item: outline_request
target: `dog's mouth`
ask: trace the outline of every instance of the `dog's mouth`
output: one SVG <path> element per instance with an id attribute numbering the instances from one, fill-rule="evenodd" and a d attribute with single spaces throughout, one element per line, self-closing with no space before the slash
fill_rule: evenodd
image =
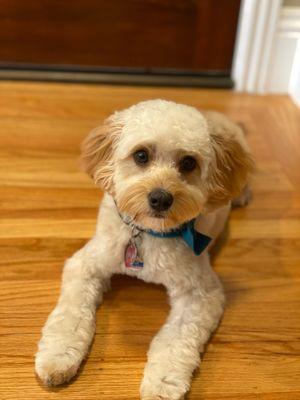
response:
<path id="1" fill-rule="evenodd" d="M 123 212 L 126 217 L 126 219 L 142 230 L 151 230 L 159 232 L 167 232 L 171 230 L 175 229 L 179 227 L 184 223 L 188 221 L 193 218 L 193 214 L 189 213 L 184 214 L 182 209 L 180 213 L 176 211 L 176 207 L 170 207 L 169 209 L 161 211 L 159 210 L 154 210 L 149 207 L 145 207 L 141 210 L 139 209 L 134 213 L 129 210 L 121 210 L 121 214 Z"/>
<path id="2" fill-rule="evenodd" d="M 162 219 L 166 218 L 166 213 L 158 212 L 151 212 L 150 215 L 152 218 Z"/>
<path id="3" fill-rule="evenodd" d="M 177 221 L 168 211 L 156 212 L 158 211 L 148 210 L 149 211 L 142 214 L 138 214 L 133 217 L 133 222 L 139 227 L 146 230 L 148 229 L 161 232 L 166 232 L 172 229 L 174 229 L 181 225 L 181 221 Z"/>
<path id="4" fill-rule="evenodd" d="M 150 230 L 164 232 L 174 229 L 198 215 L 201 210 L 201 202 L 202 198 L 183 193 L 173 193 L 172 203 L 168 198 L 161 199 L 160 197 L 148 200 L 150 195 L 143 190 L 137 197 L 134 192 L 126 193 L 115 200 L 120 214 L 124 215 L 127 221 L 145 230 Z M 153 200 L 157 200 L 159 202 L 154 202 Z"/>

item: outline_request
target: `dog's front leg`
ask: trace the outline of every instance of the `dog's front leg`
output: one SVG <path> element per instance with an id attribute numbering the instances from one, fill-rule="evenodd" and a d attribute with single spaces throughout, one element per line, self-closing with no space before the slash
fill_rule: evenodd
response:
<path id="1" fill-rule="evenodd" d="M 105 258 L 100 259 L 102 254 L 97 242 L 94 238 L 83 248 L 73 255 L 66 263 L 64 269 L 61 294 L 57 306 L 50 315 L 43 329 L 36 356 L 36 372 L 43 382 L 48 385 L 57 385 L 70 380 L 76 373 L 83 359 L 86 355 L 93 338 L 95 327 L 95 317 L 97 304 L 102 300 L 102 295 L 110 276 L 108 266 L 104 265 Z"/>
<path id="2" fill-rule="evenodd" d="M 152 342 L 148 354 L 148 361 L 145 369 L 144 376 L 141 387 L 141 396 L 142 400 L 175 400 L 182 399 L 189 388 L 193 371 L 198 365 L 200 361 L 200 354 L 211 333 L 216 327 L 222 314 L 223 309 L 224 297 L 222 289 L 219 285 L 207 293 L 202 288 L 194 288 L 181 294 L 175 293 L 170 293 L 171 307 L 171 311 L 167 321 Z"/>

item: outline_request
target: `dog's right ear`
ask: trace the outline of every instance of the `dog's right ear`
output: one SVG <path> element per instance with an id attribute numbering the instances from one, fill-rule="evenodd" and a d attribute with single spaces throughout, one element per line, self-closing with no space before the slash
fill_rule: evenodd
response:
<path id="1" fill-rule="evenodd" d="M 95 183 L 108 192 L 113 192 L 113 178 L 114 164 L 113 157 L 114 151 L 119 135 L 120 130 L 115 127 L 111 121 L 107 120 L 102 125 L 90 132 L 83 142 L 81 148 L 81 159 L 80 161 L 82 169 L 90 175 L 94 179 Z"/>

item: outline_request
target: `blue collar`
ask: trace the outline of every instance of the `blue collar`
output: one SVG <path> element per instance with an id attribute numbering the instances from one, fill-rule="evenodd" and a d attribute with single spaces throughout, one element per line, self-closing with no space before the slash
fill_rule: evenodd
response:
<path id="1" fill-rule="evenodd" d="M 212 240 L 212 238 L 195 230 L 194 226 L 196 218 L 191 220 L 187 222 L 180 227 L 171 231 L 165 232 L 154 231 L 150 229 L 146 230 L 135 226 L 138 231 L 144 232 L 154 237 L 161 238 L 182 238 L 189 248 L 198 256 L 205 250 Z M 114 200 L 116 207 L 118 213 L 120 217 L 125 224 L 133 226 L 131 221 L 126 219 L 119 211 L 115 200 Z"/>
<path id="2" fill-rule="evenodd" d="M 193 251 L 197 256 L 201 254 L 206 248 L 209 244 L 211 242 L 212 238 L 195 230 L 194 226 L 195 224 L 195 218 L 182 226 L 176 230 L 172 230 L 168 232 L 159 232 L 151 230 L 146 230 L 144 231 L 154 237 L 163 238 L 174 238 L 181 237 L 185 242 Z"/>

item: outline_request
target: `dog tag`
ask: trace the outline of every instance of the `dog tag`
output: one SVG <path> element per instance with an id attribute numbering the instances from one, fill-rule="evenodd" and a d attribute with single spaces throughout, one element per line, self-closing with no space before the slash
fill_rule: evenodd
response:
<path id="1" fill-rule="evenodd" d="M 125 249 L 125 256 L 124 254 L 126 268 L 137 270 L 143 268 L 143 262 L 140 256 L 139 256 L 137 247 L 134 241 L 130 240 Z"/>

